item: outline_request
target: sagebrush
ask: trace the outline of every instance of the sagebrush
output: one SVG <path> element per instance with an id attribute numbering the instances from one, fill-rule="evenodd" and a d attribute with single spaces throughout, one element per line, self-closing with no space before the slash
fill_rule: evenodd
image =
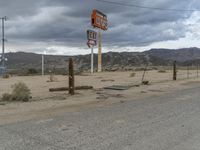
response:
<path id="1" fill-rule="evenodd" d="M 31 98 L 31 94 L 30 90 L 25 83 L 21 82 L 20 82 L 18 83 L 17 83 L 13 85 L 12 86 L 12 90 L 11 94 L 7 93 L 4 93 L 2 96 L 1 100 L 4 101 L 21 101 L 26 102 L 30 100 Z"/>
<path id="2" fill-rule="evenodd" d="M 164 70 L 158 70 L 158 73 L 166 73 L 168 71 Z"/>
<path id="3" fill-rule="evenodd" d="M 136 73 L 134 72 L 130 74 L 130 77 L 135 77 L 136 75 Z"/>

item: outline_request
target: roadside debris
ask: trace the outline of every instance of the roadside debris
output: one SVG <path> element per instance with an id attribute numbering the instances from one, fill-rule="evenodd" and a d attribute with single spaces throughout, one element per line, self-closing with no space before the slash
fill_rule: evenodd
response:
<path id="1" fill-rule="evenodd" d="M 127 90 L 131 87 L 130 86 L 126 86 L 118 85 L 114 85 L 112 86 L 104 87 L 104 89 L 115 90 Z"/>
<path id="2" fill-rule="evenodd" d="M 101 82 L 110 82 L 108 81 L 113 82 L 116 80 L 110 79 L 102 79 Z"/>
<path id="3" fill-rule="evenodd" d="M 119 98 L 124 98 L 124 95 L 120 94 L 112 94 L 104 92 L 97 92 L 96 94 L 98 95 L 97 99 L 105 99 L 103 100 L 110 98 L 108 97 Z"/>
<path id="4" fill-rule="evenodd" d="M 50 92 L 65 91 L 68 91 L 70 89 L 67 87 L 62 87 L 58 88 L 50 88 L 49 91 Z M 75 87 L 75 90 L 86 90 L 93 89 L 93 86 L 79 86 Z"/>

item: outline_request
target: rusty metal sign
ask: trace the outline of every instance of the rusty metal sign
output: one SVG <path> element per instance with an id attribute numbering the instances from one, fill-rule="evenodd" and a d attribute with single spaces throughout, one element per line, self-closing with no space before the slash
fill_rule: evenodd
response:
<path id="1" fill-rule="evenodd" d="M 93 10 L 91 17 L 91 23 L 93 27 L 102 29 L 103 30 L 107 30 L 108 28 L 107 16 L 103 13 L 97 10 Z"/>

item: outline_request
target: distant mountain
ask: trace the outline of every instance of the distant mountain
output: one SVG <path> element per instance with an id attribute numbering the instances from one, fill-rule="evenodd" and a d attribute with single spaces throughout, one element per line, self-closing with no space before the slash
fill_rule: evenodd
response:
<path id="1" fill-rule="evenodd" d="M 175 50 L 169 49 L 152 49 L 148 51 L 142 52 L 120 52 L 122 53 L 114 52 L 109 52 L 102 55 L 103 62 L 103 66 L 104 70 L 130 70 L 134 67 L 143 66 L 147 64 L 154 66 L 168 66 L 173 64 L 171 63 L 175 60 L 180 64 L 184 65 L 185 64 L 192 64 L 200 61 L 200 48 L 185 48 L 183 49 L 179 49 Z M 74 59 L 75 63 L 75 68 L 80 71 L 85 71 L 90 69 L 90 55 L 65 56 L 49 55 L 45 55 L 45 65 L 46 71 L 52 70 L 56 70 L 56 71 L 60 70 L 60 72 L 67 70 L 68 63 L 67 62 L 70 56 Z M 9 59 L 6 63 L 7 68 L 13 70 L 25 70 L 33 68 L 39 71 L 41 68 L 41 56 L 40 54 L 20 52 L 14 53 L 6 53 L 6 57 Z M 94 56 L 94 65 L 97 69 L 97 53 Z"/>
<path id="2" fill-rule="evenodd" d="M 183 62 L 197 59 L 200 59 L 200 49 L 195 47 L 193 48 L 174 49 L 152 49 L 148 51 L 144 52 L 146 54 L 161 58 L 161 59 L 170 60 L 175 60 L 179 62 Z"/>

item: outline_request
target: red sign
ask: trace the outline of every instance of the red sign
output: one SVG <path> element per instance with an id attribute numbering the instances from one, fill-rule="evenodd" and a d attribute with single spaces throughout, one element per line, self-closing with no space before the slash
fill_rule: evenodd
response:
<path id="1" fill-rule="evenodd" d="M 108 29 L 107 24 L 107 16 L 101 12 L 97 10 L 93 10 L 91 17 L 91 22 L 93 27 L 99 28 L 103 30 L 107 30 Z"/>

